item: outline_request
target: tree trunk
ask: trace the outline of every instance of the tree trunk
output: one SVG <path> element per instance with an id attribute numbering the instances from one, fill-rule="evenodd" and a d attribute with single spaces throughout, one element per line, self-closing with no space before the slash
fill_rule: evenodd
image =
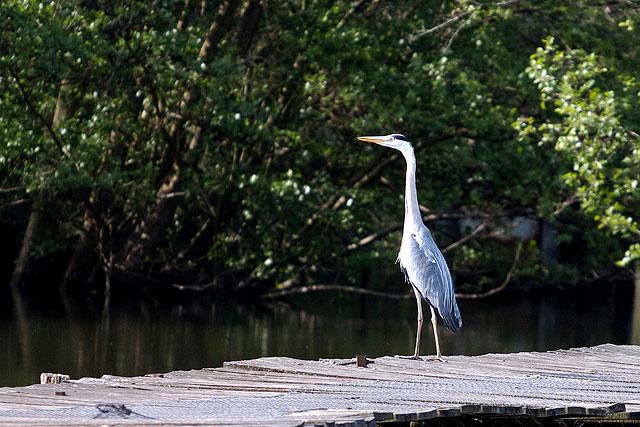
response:
<path id="1" fill-rule="evenodd" d="M 62 280 L 60 292 L 65 295 L 69 287 L 85 282 L 90 276 L 98 260 L 96 251 L 95 224 L 89 213 L 85 212 L 83 227 L 68 266 Z"/>
<path id="2" fill-rule="evenodd" d="M 23 275 L 28 272 L 32 245 L 41 220 L 42 209 L 44 204 L 44 197 L 42 193 L 39 192 L 34 196 L 26 229 L 23 237 L 19 255 L 16 261 L 10 284 L 11 288 L 16 288 L 22 283 Z"/>
<path id="3" fill-rule="evenodd" d="M 172 164 L 172 172 L 162 182 L 156 193 L 153 205 L 147 213 L 144 219 L 140 222 L 124 247 L 124 255 L 117 267 L 126 274 L 135 273 L 140 267 L 146 258 L 153 255 L 163 240 L 172 222 L 179 201 L 179 197 L 172 197 L 174 193 L 179 192 L 182 186 L 182 169 L 186 156 L 184 152 L 196 150 L 199 146 L 203 129 L 197 125 L 191 126 L 190 132 L 183 136 L 179 131 L 182 124 L 173 124 L 169 131 L 169 137 L 176 142 L 176 147 L 184 147 L 173 152 L 177 155 Z M 231 27 L 232 19 L 239 5 L 239 0 L 226 0 L 220 6 L 217 14 L 208 30 L 198 55 L 198 59 L 204 62 L 209 61 L 216 55 L 219 43 Z M 178 106 L 178 111 L 183 112 L 199 98 L 195 88 L 195 82 L 201 77 L 195 73 Z"/>
<path id="4" fill-rule="evenodd" d="M 241 55 L 245 56 L 248 52 L 253 42 L 253 40 L 257 32 L 258 25 L 262 17 L 263 7 L 261 0 L 247 0 L 240 11 L 241 20 L 236 37 L 238 47 Z"/>
<path id="5" fill-rule="evenodd" d="M 101 259 L 110 258 L 110 254 L 105 254 L 100 251 L 106 243 L 98 239 L 105 223 L 111 220 L 109 213 L 114 199 L 109 192 L 95 188 L 86 200 L 82 228 L 72 256 L 63 277 L 60 290 L 61 294 L 65 294 L 70 286 L 83 284 L 89 281 L 93 274 L 94 269 Z M 103 159 L 103 163 L 100 169 L 101 171 L 109 167 L 107 158 L 116 159 L 123 164 L 126 160 L 126 147 L 121 141 L 119 130 L 111 130 L 109 138 L 111 147 Z M 110 232 L 107 237 L 111 240 L 112 236 Z M 108 272 L 103 268 L 105 275 Z"/>
<path id="6" fill-rule="evenodd" d="M 26 229 L 23 238 L 19 255 L 16 261 L 10 284 L 11 288 L 16 288 L 22 283 L 24 274 L 29 271 L 32 245 L 39 227 L 44 206 L 46 201 L 43 193 L 39 191 L 34 194 L 30 213 Z M 70 84 L 68 80 L 64 79 L 60 84 L 59 92 L 51 124 L 51 129 L 54 130 L 58 128 L 61 122 L 67 115 L 67 108 L 63 99 L 65 94 L 69 89 Z"/>
<path id="7" fill-rule="evenodd" d="M 143 262 L 146 255 L 153 252 L 159 245 L 164 237 L 168 228 L 172 221 L 177 207 L 177 197 L 171 197 L 172 193 L 179 191 L 181 178 L 180 170 L 176 165 L 174 174 L 164 181 L 160 188 L 157 192 L 154 204 L 146 218 L 138 226 L 134 234 L 125 247 L 125 256 L 122 262 L 119 263 L 119 268 L 129 272 L 133 271 Z"/>

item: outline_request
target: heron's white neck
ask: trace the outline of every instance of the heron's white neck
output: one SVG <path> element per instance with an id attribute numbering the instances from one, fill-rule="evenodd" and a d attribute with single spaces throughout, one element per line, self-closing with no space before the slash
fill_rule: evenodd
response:
<path id="1" fill-rule="evenodd" d="M 409 147 L 401 150 L 402 153 L 406 161 L 406 174 L 405 197 L 405 217 L 404 224 L 406 228 L 410 224 L 418 224 L 422 223 L 421 215 L 419 209 L 415 179 L 416 169 L 416 163 L 413 148 L 409 146 Z"/>

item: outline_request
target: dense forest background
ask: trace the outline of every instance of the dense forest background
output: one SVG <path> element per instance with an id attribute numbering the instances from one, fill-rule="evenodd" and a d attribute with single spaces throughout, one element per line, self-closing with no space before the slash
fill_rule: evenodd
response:
<path id="1" fill-rule="evenodd" d="M 0 3 L 0 220 L 3 283 L 16 287 L 58 286 L 64 291 L 89 291 L 117 285 L 133 289 L 151 284 L 178 289 L 196 289 L 255 296 L 313 285 L 387 287 L 380 278 L 393 269 L 403 218 L 404 159 L 391 150 L 355 143 L 356 135 L 400 132 L 412 139 L 418 162 L 418 194 L 425 220 L 448 259 L 459 292 L 482 294 L 511 283 L 524 288 L 543 285 L 573 286 L 628 277 L 640 255 L 639 192 L 640 3 L 629 0 L 528 1 L 280 1 L 257 0 L 53 1 L 8 0 Z"/>

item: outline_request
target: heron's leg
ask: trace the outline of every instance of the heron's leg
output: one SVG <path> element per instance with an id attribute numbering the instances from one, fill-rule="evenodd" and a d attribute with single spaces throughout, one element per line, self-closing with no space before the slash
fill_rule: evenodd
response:
<path id="1" fill-rule="evenodd" d="M 423 324 L 422 298 L 422 296 L 415 286 L 413 287 L 414 293 L 415 293 L 418 311 L 416 340 L 415 345 L 414 358 L 419 358 L 420 343 L 422 326 Z"/>
<path id="2" fill-rule="evenodd" d="M 438 360 L 442 360 L 441 352 L 440 348 L 439 339 L 437 331 L 437 319 L 436 314 L 434 309 L 431 305 L 430 307 L 431 311 L 431 321 L 433 329 L 435 341 L 436 351 L 436 357 Z"/>

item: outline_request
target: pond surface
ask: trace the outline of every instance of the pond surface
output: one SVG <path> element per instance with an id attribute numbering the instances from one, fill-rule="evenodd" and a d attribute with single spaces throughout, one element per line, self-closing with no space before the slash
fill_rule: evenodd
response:
<path id="1" fill-rule="evenodd" d="M 86 299 L 61 301 L 55 298 L 44 300 L 2 298 L 0 305 L 0 386 L 15 386 L 37 383 L 41 372 L 67 373 L 73 378 L 106 374 L 133 375 L 182 369 L 220 366 L 223 361 L 280 355 L 307 359 L 352 357 L 357 354 L 373 356 L 413 353 L 416 311 L 415 301 L 319 292 L 302 296 L 293 300 L 265 305 L 243 305 L 236 302 L 203 298 L 173 302 L 154 300 L 112 303 L 108 310 L 103 310 L 102 304 Z M 536 351 L 594 345 L 609 342 L 620 344 L 640 344 L 640 303 L 632 285 L 620 285 L 594 293 L 578 292 L 459 301 L 464 323 L 462 330 L 456 335 L 440 328 L 443 353 L 472 355 L 494 352 Z M 424 321 L 422 354 L 433 354 L 433 338 L 429 322 Z"/>

